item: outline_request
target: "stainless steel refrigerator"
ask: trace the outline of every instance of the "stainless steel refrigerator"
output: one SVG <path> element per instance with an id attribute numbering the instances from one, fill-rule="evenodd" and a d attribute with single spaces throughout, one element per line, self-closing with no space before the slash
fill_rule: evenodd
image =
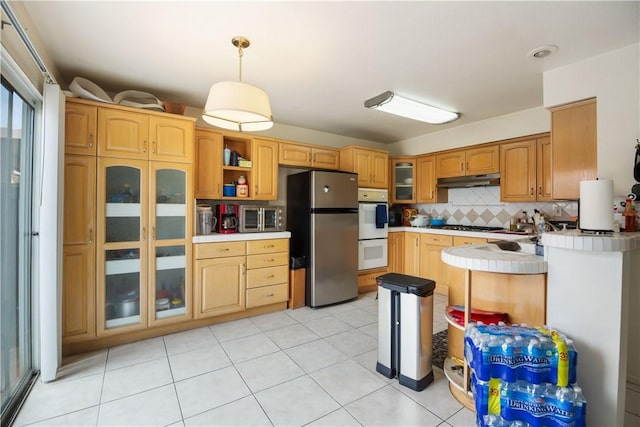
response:
<path id="1" fill-rule="evenodd" d="M 290 255 L 295 258 L 306 257 L 305 302 L 307 306 L 318 307 L 347 301 L 357 297 L 358 291 L 357 283 L 358 265 L 358 199 L 357 174 L 337 171 L 320 171 L 314 170 L 287 176 L 287 230 L 291 232 Z"/>

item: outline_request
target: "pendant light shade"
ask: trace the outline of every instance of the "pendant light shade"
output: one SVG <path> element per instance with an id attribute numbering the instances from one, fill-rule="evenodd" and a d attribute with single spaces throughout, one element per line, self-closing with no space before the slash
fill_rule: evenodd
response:
<path id="1" fill-rule="evenodd" d="M 221 128 L 238 131 L 259 131 L 271 128 L 273 124 L 269 99 L 265 91 L 255 86 L 241 82 L 224 81 L 213 84 L 210 90 L 202 118 L 210 124 Z"/>
<path id="2" fill-rule="evenodd" d="M 232 44 L 239 49 L 239 82 L 225 81 L 216 83 L 211 86 L 202 117 L 207 123 L 221 128 L 238 131 L 256 131 L 267 130 L 273 126 L 273 122 L 269 98 L 265 91 L 255 86 L 242 82 L 242 64 L 243 48 L 247 48 L 250 44 L 249 39 L 240 36 L 232 38 Z"/>

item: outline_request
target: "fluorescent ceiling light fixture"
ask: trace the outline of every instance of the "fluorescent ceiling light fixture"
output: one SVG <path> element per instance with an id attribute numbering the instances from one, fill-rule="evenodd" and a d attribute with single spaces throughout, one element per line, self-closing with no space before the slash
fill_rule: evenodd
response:
<path id="1" fill-rule="evenodd" d="M 239 81 L 225 81 L 216 83 L 211 86 L 202 117 L 206 122 L 217 127 L 238 131 L 256 131 L 267 130 L 273 126 L 273 122 L 269 98 L 265 91 L 255 86 L 242 82 L 242 64 L 243 48 L 247 48 L 250 44 L 249 40 L 241 36 L 232 38 L 232 44 L 239 49 Z"/>
<path id="2" fill-rule="evenodd" d="M 364 106 L 368 108 L 372 108 L 393 114 L 433 124 L 442 124 L 454 121 L 460 117 L 459 113 L 452 112 L 444 110 L 399 96 L 388 90 L 382 94 L 365 101 Z"/>

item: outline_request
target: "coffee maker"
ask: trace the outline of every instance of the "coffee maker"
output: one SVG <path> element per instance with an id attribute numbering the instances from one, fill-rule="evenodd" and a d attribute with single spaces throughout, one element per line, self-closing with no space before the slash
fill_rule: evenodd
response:
<path id="1" fill-rule="evenodd" d="M 236 233 L 238 229 L 239 221 L 238 222 L 239 216 L 239 206 L 232 204 L 220 204 L 216 206 L 216 214 L 218 230 L 218 233 L 227 234 Z"/>

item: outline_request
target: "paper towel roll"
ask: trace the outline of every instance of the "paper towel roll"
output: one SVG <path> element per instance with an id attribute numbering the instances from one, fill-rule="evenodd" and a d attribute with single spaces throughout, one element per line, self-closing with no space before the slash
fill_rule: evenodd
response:
<path id="1" fill-rule="evenodd" d="M 579 213 L 580 229 L 588 231 L 613 231 L 613 181 L 606 179 L 580 181 L 580 209 Z"/>

